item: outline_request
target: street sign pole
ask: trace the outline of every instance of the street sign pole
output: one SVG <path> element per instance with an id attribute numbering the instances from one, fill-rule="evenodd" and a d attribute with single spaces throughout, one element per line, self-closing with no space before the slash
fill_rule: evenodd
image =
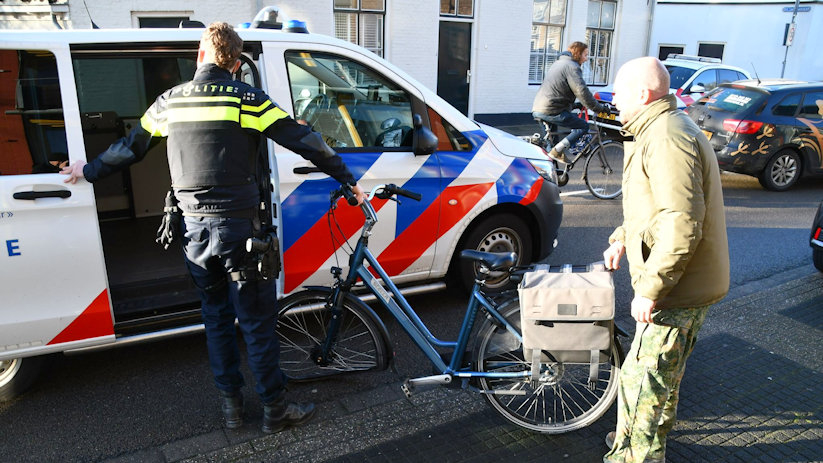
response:
<path id="1" fill-rule="evenodd" d="M 796 30 L 796 17 L 798 12 L 799 6 L 799 0 L 795 0 L 795 4 L 793 9 L 793 13 L 791 23 L 787 24 L 784 39 L 784 44 L 786 47 L 784 55 L 784 59 L 782 64 L 781 77 L 782 79 L 784 77 L 787 60 L 788 52 L 791 45 L 793 41 L 794 34 Z"/>

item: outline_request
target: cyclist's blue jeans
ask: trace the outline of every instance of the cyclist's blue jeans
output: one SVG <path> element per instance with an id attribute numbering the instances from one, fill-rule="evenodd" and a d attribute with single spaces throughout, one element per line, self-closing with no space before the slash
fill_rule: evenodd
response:
<path id="1" fill-rule="evenodd" d="M 565 137 L 570 146 L 574 146 L 579 138 L 588 132 L 588 124 L 585 120 L 578 117 L 566 109 L 558 114 L 552 116 L 539 112 L 533 112 L 533 117 L 539 119 L 564 127 L 572 129 L 569 135 Z"/>
<path id="2" fill-rule="evenodd" d="M 202 302 L 202 316 L 206 332 L 209 362 L 217 388 L 227 392 L 237 392 L 245 383 L 239 369 L 240 360 L 235 322 L 236 317 L 245 341 L 248 355 L 248 362 L 256 382 L 255 388 L 264 404 L 276 399 L 285 387 L 286 377 L 279 367 L 279 344 L 275 330 L 277 314 L 276 301 L 276 282 L 272 280 L 231 281 L 228 275 L 249 265 L 250 257 L 245 248 L 246 240 L 254 234 L 254 224 L 251 219 L 214 217 L 192 217 L 184 216 L 182 245 L 187 266 L 197 288 Z"/>

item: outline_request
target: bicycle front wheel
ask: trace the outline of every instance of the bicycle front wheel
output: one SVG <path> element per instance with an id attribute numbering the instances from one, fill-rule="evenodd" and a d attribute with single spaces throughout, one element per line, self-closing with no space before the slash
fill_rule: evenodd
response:
<path id="1" fill-rule="evenodd" d="M 292 294 L 280 302 L 277 332 L 280 343 L 280 367 L 291 380 L 310 380 L 348 372 L 385 369 L 389 361 L 388 335 L 384 326 L 374 313 L 358 299 L 350 296 L 344 300 L 341 319 L 337 335 L 325 360 L 321 358 L 321 347 L 327 337 L 332 311 L 325 305 L 331 294 L 331 289 L 311 289 Z"/>
<path id="2" fill-rule="evenodd" d="M 585 183 L 590 192 L 596 197 L 600 199 L 612 199 L 617 197 L 621 194 L 622 188 L 623 158 L 624 152 L 622 143 L 614 141 L 609 141 L 595 148 L 593 153 L 587 158 L 585 166 Z"/>
<path id="3" fill-rule="evenodd" d="M 588 384 L 590 371 L 589 363 L 541 363 L 541 377 L 533 384 L 529 377 L 517 378 L 478 378 L 485 397 L 496 411 L 512 423 L 530 430 L 550 434 L 559 434 L 575 430 L 589 425 L 601 417 L 616 399 L 619 371 L 622 360 L 622 349 L 613 339 L 609 361 L 599 364 L 598 378 L 594 388 L 590 389 Z M 475 361 L 479 372 L 522 372 L 531 370 L 531 363 L 524 360 L 521 342 L 503 327 L 494 325 L 487 319 L 478 332 L 477 343 L 475 347 Z M 520 331 L 520 308 L 518 299 L 513 299 L 503 304 L 498 310 L 512 324 Z"/>

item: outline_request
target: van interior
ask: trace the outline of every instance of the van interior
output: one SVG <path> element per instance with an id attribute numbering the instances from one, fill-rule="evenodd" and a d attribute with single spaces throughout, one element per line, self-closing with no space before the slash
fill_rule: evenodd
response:
<path id="1" fill-rule="evenodd" d="M 166 250 L 154 241 L 162 219 L 165 194 L 171 188 L 165 140 L 148 151 L 143 160 L 120 172 L 95 182 L 94 186 L 100 231 L 115 319 L 115 331 L 119 333 L 152 331 L 162 327 L 200 318 L 197 293 L 185 267 L 179 240 L 175 242 Z M 105 151 L 111 143 L 124 136 L 137 126 L 144 112 L 163 91 L 191 78 L 196 67 L 194 52 L 166 52 L 115 51 L 105 53 L 77 50 L 72 53 L 86 155 L 89 161 Z"/>

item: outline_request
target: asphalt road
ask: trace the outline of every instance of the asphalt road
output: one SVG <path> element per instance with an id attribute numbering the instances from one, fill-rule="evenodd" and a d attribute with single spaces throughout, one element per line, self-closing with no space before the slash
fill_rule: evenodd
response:
<path id="1" fill-rule="evenodd" d="M 220 412 L 206 361 L 205 343 L 202 334 L 145 345 L 55 359 L 50 372 L 28 393 L 15 401 L 0 404 L 0 462 L 99 461 L 214 431 L 222 427 Z M 775 273 L 809 264 L 812 255 L 807 240 L 812 218 L 823 193 L 820 181 L 807 180 L 788 193 L 773 193 L 762 190 L 754 178 L 724 173 L 723 179 L 732 263 L 731 278 L 733 287 L 770 276 Z M 605 201 L 595 199 L 586 192 L 574 194 L 586 188 L 573 179 L 563 190 L 565 210 L 558 248 L 548 261 L 553 264 L 599 261 L 608 236 L 621 219 L 621 200 Z M 315 400 L 323 414 L 331 401 L 358 391 L 397 381 L 401 378 L 428 374 L 430 369 L 396 324 L 387 322 L 393 338 L 396 355 L 395 370 L 356 375 L 310 384 L 292 384 L 290 393 L 297 398 Z M 441 293 L 412 297 L 411 302 L 435 334 L 442 339 L 454 338 L 465 301 L 460 294 Z M 247 390 L 247 433 L 258 433 L 261 412 L 259 401 Z M 616 274 L 618 307 L 626 307 L 631 298 L 628 273 L 625 268 Z"/>

